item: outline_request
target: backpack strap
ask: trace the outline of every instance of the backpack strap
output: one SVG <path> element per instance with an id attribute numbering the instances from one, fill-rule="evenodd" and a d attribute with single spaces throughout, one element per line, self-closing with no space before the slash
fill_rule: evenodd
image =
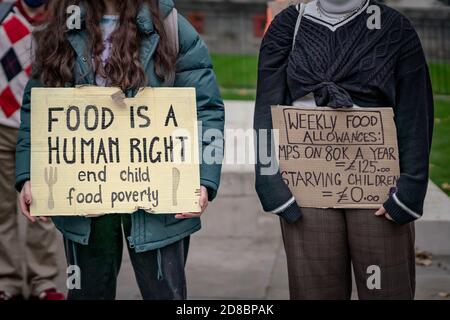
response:
<path id="1" fill-rule="evenodd" d="M 168 40 L 173 49 L 176 53 L 177 56 L 180 50 L 179 45 L 178 23 L 178 14 L 177 9 L 173 8 L 169 15 L 164 19 L 164 27 L 168 37 Z"/>
<path id="2" fill-rule="evenodd" d="M 294 31 L 293 41 L 292 44 L 292 50 L 294 50 L 297 36 L 302 18 L 304 14 L 306 6 L 306 3 L 300 3 L 295 6 L 299 13 L 296 23 Z"/>
<path id="3" fill-rule="evenodd" d="M 14 5 L 13 3 L 2 3 L 4 2 L 0 3 L 0 22 L 1 24 L 4 20 L 12 10 Z"/>

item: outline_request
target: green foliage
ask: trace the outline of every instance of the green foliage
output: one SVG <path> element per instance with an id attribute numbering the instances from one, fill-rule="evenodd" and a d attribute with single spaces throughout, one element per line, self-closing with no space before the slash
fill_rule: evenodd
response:
<path id="1" fill-rule="evenodd" d="M 256 55 L 251 55 L 212 54 L 212 58 L 216 75 L 220 86 L 222 90 L 222 94 L 225 99 L 238 100 L 253 100 L 255 97 L 255 93 L 257 78 L 257 66 L 258 60 Z M 431 62 L 429 65 L 433 88 L 435 94 L 444 95 L 450 95 L 450 64 Z"/>
<path id="2" fill-rule="evenodd" d="M 438 98 L 435 103 L 435 125 L 432 148 L 430 163 L 430 172 L 432 181 L 436 183 L 440 187 L 450 196 L 450 117 L 450 99 L 440 99 Z"/>

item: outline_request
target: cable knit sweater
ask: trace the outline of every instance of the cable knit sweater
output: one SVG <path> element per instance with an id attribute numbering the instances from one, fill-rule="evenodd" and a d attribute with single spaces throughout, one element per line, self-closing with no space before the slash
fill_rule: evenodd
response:
<path id="1" fill-rule="evenodd" d="M 381 8 L 381 29 L 369 29 L 367 25 L 368 13 L 364 10 L 355 14 L 337 27 L 320 21 L 306 10 L 300 25 L 299 31 L 292 51 L 294 28 L 299 13 L 296 7 L 290 6 L 275 18 L 262 42 L 259 60 L 257 96 L 254 123 L 255 130 L 272 129 L 271 105 L 290 105 L 296 100 L 312 93 L 317 105 L 337 108 L 357 105 L 361 107 L 393 107 L 398 138 L 401 174 L 396 192 L 391 194 L 384 206 L 395 221 L 401 224 L 410 222 L 422 216 L 424 200 L 427 188 L 430 150 L 433 127 L 433 99 L 428 69 L 420 41 L 410 22 L 400 12 L 370 0 L 367 6 L 375 4 Z M 257 141 L 256 188 L 264 209 L 276 213 L 289 221 L 294 221 L 301 217 L 301 211 L 279 173 L 264 176 L 261 171 L 265 166 L 259 157 L 259 146 L 265 144 L 273 150 L 270 139 L 263 141 L 258 137 Z M 307 8 L 316 5 L 314 0 Z"/>

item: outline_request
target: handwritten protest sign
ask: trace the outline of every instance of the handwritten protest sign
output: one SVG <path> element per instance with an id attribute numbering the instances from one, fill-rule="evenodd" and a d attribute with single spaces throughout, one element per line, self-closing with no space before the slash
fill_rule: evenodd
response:
<path id="1" fill-rule="evenodd" d="M 200 187 L 198 152 L 198 133 L 195 88 L 157 89 L 145 88 L 135 98 L 117 99 L 118 88 L 83 87 L 79 88 L 32 88 L 31 111 L 31 181 L 33 200 L 30 213 L 35 216 L 78 215 L 91 215 L 115 213 L 131 213 L 140 208 L 153 213 L 199 212 Z"/>
<path id="2" fill-rule="evenodd" d="M 395 186 L 399 176 L 398 149 L 393 111 L 391 108 L 357 108 L 336 110 L 329 108 L 301 108 L 272 106 L 273 128 L 279 130 L 279 164 L 282 177 L 302 207 L 331 208 L 378 208 L 387 200 L 391 188 Z"/>

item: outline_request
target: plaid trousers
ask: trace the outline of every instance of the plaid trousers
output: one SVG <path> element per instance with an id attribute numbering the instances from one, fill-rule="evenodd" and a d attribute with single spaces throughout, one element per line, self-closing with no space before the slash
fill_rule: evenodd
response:
<path id="1" fill-rule="evenodd" d="M 305 299 L 312 299 L 316 300 L 329 299 L 335 300 L 350 299 L 352 290 L 352 264 L 354 272 L 359 299 L 413 299 L 415 291 L 415 261 L 414 238 L 414 224 L 399 225 L 384 218 L 374 216 L 375 210 L 345 209 L 325 209 L 303 208 L 303 217 L 294 224 L 290 224 L 281 219 L 281 224 L 285 249 L 287 257 L 290 296 L 292 300 Z M 375 280 L 371 276 L 376 274 L 375 268 L 379 271 L 379 284 L 374 286 Z"/>

